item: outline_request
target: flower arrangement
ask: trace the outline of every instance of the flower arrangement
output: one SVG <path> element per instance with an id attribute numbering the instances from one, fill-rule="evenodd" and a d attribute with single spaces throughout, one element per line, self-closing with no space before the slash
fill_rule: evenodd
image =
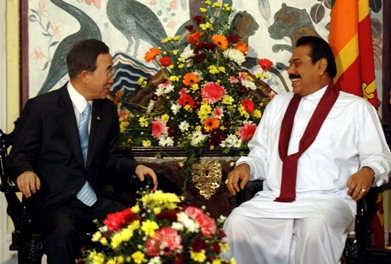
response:
<path id="1" fill-rule="evenodd" d="M 188 163 L 194 162 L 197 155 L 201 154 L 204 149 L 220 149 L 226 154 L 233 148 L 241 150 L 247 149 L 247 143 L 252 137 L 263 112 L 273 93 L 263 97 L 258 95 L 264 79 L 268 78 L 267 70 L 274 64 L 268 59 L 258 59 L 259 72 L 254 75 L 240 65 L 245 61 L 249 47 L 234 34 L 229 25 L 230 16 L 233 10 L 229 5 L 205 0 L 201 9 L 203 16 L 197 16 L 193 18 L 194 24 L 185 27 L 189 32 L 185 45 L 180 36 L 168 37 L 162 41 L 170 50 L 164 51 L 160 48 L 152 47 L 145 55 L 145 61 L 159 64 L 159 72 L 164 78 L 157 86 L 148 81 L 140 78 L 139 83 L 143 89 L 150 90 L 152 95 L 149 101 L 142 107 L 143 111 L 138 112 L 134 110 L 137 103 L 129 103 L 128 98 L 122 98 L 123 91 L 117 94 L 115 100 L 118 104 L 118 110 L 123 147 L 145 146 L 178 146 L 186 150 Z"/>
<path id="2" fill-rule="evenodd" d="M 221 228 L 225 218 L 221 217 L 216 221 L 200 208 L 189 206 L 182 207 L 178 196 L 171 193 L 164 193 L 159 190 L 153 193 L 144 191 L 142 196 L 133 207 L 108 215 L 91 240 L 98 243 L 102 246 L 87 252 L 82 262 L 95 264 L 108 263 L 145 263 L 150 264 L 173 263 L 209 263 L 214 264 L 235 263 L 234 259 L 226 260 L 219 255 L 229 250 L 228 245 L 222 240 L 225 235 Z"/>

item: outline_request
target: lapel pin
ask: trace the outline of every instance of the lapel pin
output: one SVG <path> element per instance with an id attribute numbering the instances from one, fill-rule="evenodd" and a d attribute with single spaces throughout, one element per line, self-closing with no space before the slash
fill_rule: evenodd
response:
<path id="1" fill-rule="evenodd" d="M 100 116 L 97 116 L 97 120 L 100 120 Z"/>

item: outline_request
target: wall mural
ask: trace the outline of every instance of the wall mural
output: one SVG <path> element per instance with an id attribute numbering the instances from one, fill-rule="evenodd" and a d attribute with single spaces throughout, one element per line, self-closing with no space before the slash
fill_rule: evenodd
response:
<path id="1" fill-rule="evenodd" d="M 185 26 L 191 23 L 191 18 L 198 14 L 201 0 L 47 0 L 29 0 L 27 13 L 28 37 L 28 88 L 28 96 L 32 97 L 60 87 L 68 80 L 65 58 L 72 45 L 81 39 L 94 38 L 104 41 L 110 48 L 114 61 L 116 71 L 112 88 L 114 92 L 123 88 L 128 92 L 134 91 L 140 76 L 148 77 L 157 73 L 157 65 L 145 62 L 144 56 L 151 46 L 166 48 L 160 41 L 168 36 L 186 35 Z M 252 72 L 258 58 L 267 58 L 275 62 L 268 84 L 278 93 L 289 91 L 290 85 L 286 72 L 287 64 L 296 41 L 301 35 L 317 35 L 327 39 L 330 18 L 331 0 L 212 0 L 231 4 L 235 10 L 232 19 L 232 27 L 249 46 L 248 58 L 244 66 Z M 370 0 L 377 86 L 380 102 L 382 79 L 381 59 L 382 49 L 382 0 Z"/>

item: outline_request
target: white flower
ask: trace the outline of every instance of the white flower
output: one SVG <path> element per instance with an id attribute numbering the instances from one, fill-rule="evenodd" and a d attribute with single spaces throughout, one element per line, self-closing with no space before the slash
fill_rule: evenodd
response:
<path id="1" fill-rule="evenodd" d="M 156 256 L 158 257 L 155 257 L 151 258 L 147 264 L 161 264 L 162 263 L 160 257 Z"/>
<path id="2" fill-rule="evenodd" d="M 171 110 L 175 116 L 177 113 L 178 113 L 182 106 L 179 104 L 174 104 L 171 106 Z"/>
<path id="3" fill-rule="evenodd" d="M 201 131 L 197 131 L 195 132 L 194 132 L 192 136 L 191 145 L 196 147 L 198 144 L 207 138 L 207 136 L 203 134 L 202 133 Z"/>
<path id="4" fill-rule="evenodd" d="M 171 227 L 175 230 L 180 231 L 184 229 L 184 227 L 181 223 L 177 222 L 173 222 Z"/>
<path id="5" fill-rule="evenodd" d="M 254 82 L 247 80 L 241 80 L 241 84 L 246 87 L 252 90 L 256 90 L 257 88 L 255 84 L 254 83 Z"/>
<path id="6" fill-rule="evenodd" d="M 162 96 L 160 95 L 164 94 L 164 87 L 162 85 L 158 85 L 157 90 L 156 88 L 155 94 L 158 96 Z"/>
<path id="7" fill-rule="evenodd" d="M 195 55 L 193 51 L 194 50 L 190 48 L 190 45 L 188 45 L 180 55 L 180 57 L 186 60 L 189 58 L 194 57 Z"/>
<path id="8" fill-rule="evenodd" d="M 243 53 L 239 50 L 233 49 L 226 49 L 223 54 L 224 54 L 224 56 L 234 61 L 240 65 L 245 61 L 245 57 Z"/>
<path id="9" fill-rule="evenodd" d="M 188 217 L 189 216 L 184 213 L 185 212 L 181 212 L 177 214 L 177 218 L 178 222 L 182 224 L 187 230 L 194 233 L 195 232 L 199 232 L 199 224 L 193 220 Z"/>
<path id="10" fill-rule="evenodd" d="M 201 82 L 203 79 L 203 73 L 201 71 L 197 70 L 196 69 L 193 73 L 198 77 Z"/>
<path id="11" fill-rule="evenodd" d="M 154 100 L 150 100 L 149 104 L 147 108 L 146 113 L 151 113 L 154 107 L 155 101 Z"/>
<path id="12" fill-rule="evenodd" d="M 173 146 L 174 144 L 174 142 L 171 137 L 162 137 L 160 138 L 159 139 L 159 146 Z"/>
<path id="13" fill-rule="evenodd" d="M 188 122 L 187 121 L 183 121 L 179 124 L 179 128 L 181 132 L 183 132 L 188 131 L 190 126 Z"/>
<path id="14" fill-rule="evenodd" d="M 222 141 L 220 145 L 220 146 L 224 148 L 224 147 L 233 148 L 231 147 L 238 148 L 241 146 L 242 142 L 243 141 L 236 136 L 237 135 L 229 134 L 226 140 Z"/>

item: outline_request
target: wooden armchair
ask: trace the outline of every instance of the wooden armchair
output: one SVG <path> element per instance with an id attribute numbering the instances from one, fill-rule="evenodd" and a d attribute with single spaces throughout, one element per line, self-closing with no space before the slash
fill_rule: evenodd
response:
<path id="1" fill-rule="evenodd" d="M 19 191 L 16 185 L 7 176 L 5 168 L 8 155 L 8 150 L 12 145 L 14 132 L 7 134 L 0 129 L 0 191 L 4 193 L 8 205 L 7 208 L 7 213 L 10 217 L 14 225 L 14 229 L 12 233 L 12 242 L 9 248 L 12 251 L 17 251 L 18 259 L 18 263 L 22 264 L 31 263 L 29 264 L 41 263 L 43 254 L 43 234 L 34 233 L 32 226 L 32 213 L 30 210 L 31 206 L 22 197 L 18 195 Z M 130 180 L 130 185 L 129 183 L 129 179 L 126 185 L 130 186 L 125 192 L 134 192 L 148 186 L 153 187 L 153 182 L 151 177 L 146 177 L 145 182 L 140 182 L 137 176 L 133 176 Z M 108 183 L 105 188 L 107 192 L 115 192 L 119 193 L 119 186 L 123 186 L 125 182 L 121 181 L 122 182 Z M 89 232 L 84 232 L 86 239 L 86 248 L 90 247 L 89 243 L 91 243 Z M 18 121 L 14 121 L 16 127 Z"/>
<path id="2" fill-rule="evenodd" d="M 373 232 L 370 227 L 371 222 L 375 215 L 378 209 L 376 202 L 379 195 L 383 191 L 383 187 L 373 187 L 365 197 L 357 202 L 357 211 L 355 219 L 355 235 L 347 239 L 343 253 L 344 264 L 362 264 L 366 263 L 371 264 L 382 264 L 391 263 L 391 250 L 377 248 L 372 246 L 370 242 L 370 237 Z M 243 202 L 253 197 L 258 191 L 262 190 L 263 181 L 259 180 L 248 182 L 245 189 L 240 191 L 237 195 L 236 206 L 238 206 Z M 383 125 L 383 129 L 388 145 L 391 146 L 391 125 Z"/>

